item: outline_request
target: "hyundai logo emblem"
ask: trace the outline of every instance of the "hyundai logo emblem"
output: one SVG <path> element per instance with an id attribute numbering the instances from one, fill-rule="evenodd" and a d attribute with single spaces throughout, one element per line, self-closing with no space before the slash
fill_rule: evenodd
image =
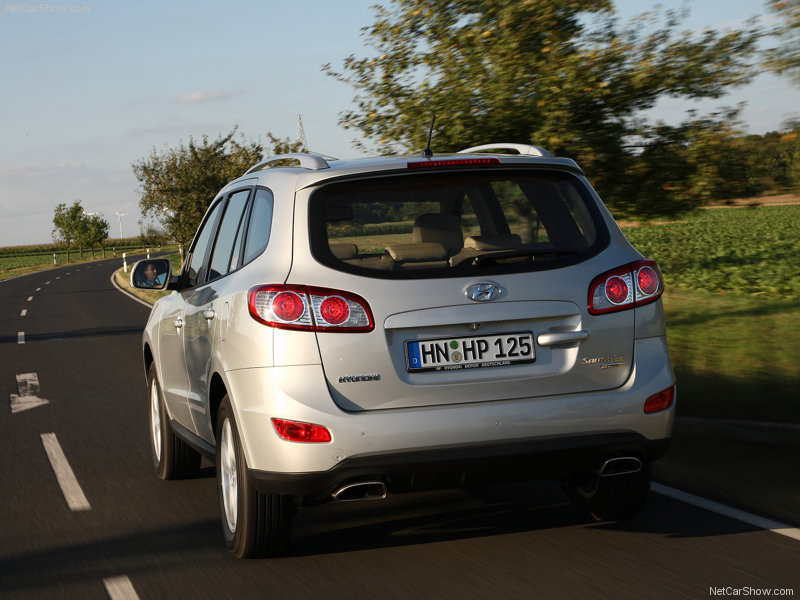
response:
<path id="1" fill-rule="evenodd" d="M 502 291 L 500 287 L 492 283 L 480 283 L 469 286 L 465 291 L 465 296 L 471 300 L 481 302 L 493 300 L 499 297 Z"/>

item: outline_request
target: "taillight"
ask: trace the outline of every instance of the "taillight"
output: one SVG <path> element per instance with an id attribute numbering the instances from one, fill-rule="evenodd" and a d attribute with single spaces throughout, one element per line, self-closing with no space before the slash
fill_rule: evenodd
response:
<path id="1" fill-rule="evenodd" d="M 348 332 L 366 332 L 374 330 L 374 322 L 368 303 L 358 295 L 337 290 L 304 286 L 275 284 L 252 288 L 249 293 L 248 304 L 250 314 L 256 320 L 268 326 L 285 329 Z"/>
<path id="2" fill-rule="evenodd" d="M 271 421 L 276 432 L 281 438 L 289 441 L 311 443 L 321 443 L 330 442 L 332 437 L 329 431 L 323 426 L 314 424 L 286 420 L 282 419 L 272 418 Z"/>
<path id="3" fill-rule="evenodd" d="M 642 306 L 655 301 L 660 297 L 663 291 L 663 278 L 657 263 L 652 260 L 641 260 L 606 272 L 594 278 L 590 284 L 588 296 L 588 309 L 590 313 L 595 315 L 624 310 L 638 306 Z"/>
<path id="4" fill-rule="evenodd" d="M 648 398 L 644 405 L 644 413 L 649 414 L 665 410 L 671 407 L 674 403 L 675 389 L 675 385 Z"/>

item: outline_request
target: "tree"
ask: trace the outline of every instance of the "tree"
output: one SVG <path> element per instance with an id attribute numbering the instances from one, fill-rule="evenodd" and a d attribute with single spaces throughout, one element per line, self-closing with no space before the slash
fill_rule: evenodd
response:
<path id="1" fill-rule="evenodd" d="M 303 152 L 308 152 L 308 150 L 305 146 L 302 141 L 298 140 L 293 141 L 289 138 L 276 138 L 271 132 L 267 132 L 267 136 L 272 147 L 271 155 L 275 156 L 283 154 Z"/>
<path id="2" fill-rule="evenodd" d="M 159 247 L 163 245 L 166 240 L 167 236 L 163 229 L 156 224 L 139 221 L 140 229 L 140 242 L 144 248 L 155 247 Z"/>
<path id="3" fill-rule="evenodd" d="M 220 189 L 231 180 L 244 174 L 247 169 L 262 158 L 262 146 L 255 143 L 240 142 L 235 139 L 236 127 L 231 132 L 212 142 L 204 135 L 200 144 L 191 137 L 188 144 L 169 149 L 160 155 L 154 148 L 149 157 L 133 163 L 132 167 L 141 187 L 139 204 L 144 215 L 164 224 L 168 235 L 182 245 L 188 244 L 192 239 L 208 206 Z"/>
<path id="4" fill-rule="evenodd" d="M 347 57 L 340 73 L 325 65 L 328 74 L 355 87 L 357 109 L 341 114 L 341 125 L 361 131 L 366 139 L 357 145 L 375 144 L 380 152 L 424 149 L 432 112 L 437 115 L 432 149 L 441 153 L 492 141 L 526 142 L 545 146 L 556 154 L 575 157 L 610 204 L 625 212 L 637 207 L 626 203 L 624 180 L 637 161 L 630 141 L 648 142 L 641 111 L 653 107 L 660 97 L 718 98 L 731 86 L 745 83 L 754 75 L 755 45 L 760 33 L 756 28 L 719 32 L 708 30 L 698 33 L 678 31 L 686 15 L 673 12 L 647 14 L 620 28 L 609 0 L 392 0 L 387 9 L 378 5 L 376 22 L 362 31 L 376 55 L 365 58 Z"/>
<path id="5" fill-rule="evenodd" d="M 56 207 L 53 220 L 54 226 L 52 233 L 53 240 L 57 243 L 62 243 L 66 246 L 67 254 L 67 262 L 70 262 L 70 249 L 72 244 L 77 241 L 82 232 L 82 225 L 84 218 L 84 211 L 79 200 L 76 200 L 71 206 L 61 203 Z"/>
<path id="6" fill-rule="evenodd" d="M 778 38 L 778 46 L 767 51 L 767 66 L 777 72 L 788 75 L 796 84 L 800 85 L 800 0 L 769 0 L 767 4 L 769 9 L 778 17 L 780 23 L 772 33 Z"/>
<path id="7" fill-rule="evenodd" d="M 84 238 L 86 243 L 90 248 L 94 258 L 94 248 L 99 245 L 102 251 L 103 256 L 105 259 L 105 248 L 104 241 L 108 238 L 109 230 L 109 223 L 104 219 L 102 215 L 93 214 L 91 215 L 85 215 L 84 221 L 85 225 Z"/>

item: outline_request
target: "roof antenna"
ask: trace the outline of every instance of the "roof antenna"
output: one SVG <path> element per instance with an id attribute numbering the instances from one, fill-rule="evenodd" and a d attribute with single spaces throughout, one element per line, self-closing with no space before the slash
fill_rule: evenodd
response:
<path id="1" fill-rule="evenodd" d="M 436 116 L 434 110 L 433 113 L 430 127 L 428 140 L 427 147 L 422 151 L 421 156 L 425 158 L 433 158 L 433 153 L 431 149 L 431 142 L 433 130 L 434 125 Z"/>

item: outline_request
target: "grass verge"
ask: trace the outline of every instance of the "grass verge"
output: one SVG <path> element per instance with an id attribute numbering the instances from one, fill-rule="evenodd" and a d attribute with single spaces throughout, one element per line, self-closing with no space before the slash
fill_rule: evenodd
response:
<path id="1" fill-rule="evenodd" d="M 800 402 L 800 344 L 795 343 L 800 332 L 800 301 L 759 296 L 680 291 L 665 293 L 664 303 L 670 352 L 678 383 L 677 419 L 670 451 L 656 465 L 655 474 L 658 479 L 687 490 L 800 525 Z"/>

